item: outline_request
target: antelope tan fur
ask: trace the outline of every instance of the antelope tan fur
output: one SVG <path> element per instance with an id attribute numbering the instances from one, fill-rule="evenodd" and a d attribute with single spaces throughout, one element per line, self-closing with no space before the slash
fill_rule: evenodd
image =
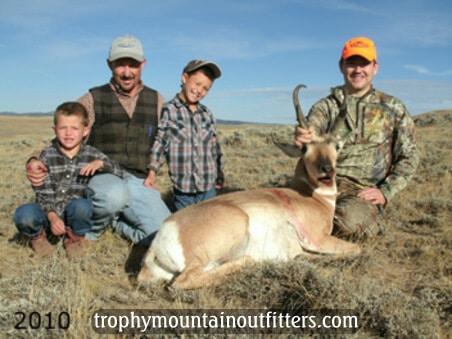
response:
<path id="1" fill-rule="evenodd" d="M 287 155 L 301 157 L 298 161 L 290 188 L 268 188 L 236 192 L 222 195 L 178 211 L 164 221 L 144 258 L 143 265 L 137 279 L 140 283 L 164 280 L 172 282 L 173 287 L 181 289 L 192 289 L 216 283 L 224 276 L 240 269 L 248 262 L 267 260 L 279 260 L 286 261 L 307 253 L 317 253 L 351 255 L 359 254 L 361 250 L 360 246 L 337 238 L 331 235 L 337 194 L 335 174 L 336 160 L 342 144 L 332 136 L 326 134 L 322 136 L 315 136 L 310 144 L 305 144 L 301 150 L 291 145 L 278 145 Z M 294 101 L 300 126 L 307 126 L 298 104 L 298 90 L 304 86 L 299 84 L 294 91 Z"/>

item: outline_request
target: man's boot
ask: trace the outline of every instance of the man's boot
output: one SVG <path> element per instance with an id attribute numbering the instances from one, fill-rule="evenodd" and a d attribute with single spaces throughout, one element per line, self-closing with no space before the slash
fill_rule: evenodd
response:
<path id="1" fill-rule="evenodd" d="M 47 239 L 47 235 L 45 231 L 42 229 L 38 235 L 30 239 L 31 244 L 33 249 L 38 255 L 38 256 L 43 258 L 51 256 L 55 251 L 55 248 L 51 245 Z"/>
<path id="2" fill-rule="evenodd" d="M 72 229 L 66 227 L 66 234 L 64 240 L 64 246 L 66 249 L 69 260 L 80 257 L 84 256 L 89 246 L 89 241 L 83 236 L 78 235 L 74 233 Z"/>

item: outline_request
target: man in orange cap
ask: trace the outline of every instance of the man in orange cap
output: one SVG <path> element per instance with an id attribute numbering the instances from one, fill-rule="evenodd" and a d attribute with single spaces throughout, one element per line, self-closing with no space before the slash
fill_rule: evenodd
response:
<path id="1" fill-rule="evenodd" d="M 341 137 L 344 141 L 344 146 L 338 158 L 337 173 L 339 195 L 337 200 L 335 219 L 335 234 L 375 235 L 381 231 L 378 220 L 384 208 L 393 196 L 405 187 L 417 168 L 419 161 L 419 152 L 417 148 L 414 124 L 405 105 L 398 99 L 375 89 L 372 85 L 372 81 L 379 68 L 376 49 L 373 41 L 365 37 L 357 37 L 345 42 L 339 62 L 339 70 L 343 75 L 345 84 L 332 89 L 330 95 L 314 104 L 308 114 L 309 129 L 296 128 L 294 142 L 299 147 L 310 142 L 313 134 L 329 133 Z"/>

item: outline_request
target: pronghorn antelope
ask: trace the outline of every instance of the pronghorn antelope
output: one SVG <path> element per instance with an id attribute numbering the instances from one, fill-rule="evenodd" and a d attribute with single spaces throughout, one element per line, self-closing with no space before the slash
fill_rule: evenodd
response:
<path id="1" fill-rule="evenodd" d="M 138 276 L 138 282 L 151 282 L 159 280 L 173 281 L 173 287 L 183 289 L 192 289 L 215 283 L 223 276 L 239 269 L 247 262 L 271 259 L 288 260 L 308 252 L 351 255 L 360 253 L 360 246 L 331 236 L 336 197 L 335 165 L 338 153 L 342 145 L 337 139 L 327 134 L 322 136 L 315 136 L 310 144 L 305 144 L 301 150 L 291 145 L 277 145 L 286 153 L 292 153 L 296 150 L 300 159 L 297 164 L 290 188 L 267 188 L 230 193 L 190 206 L 175 213 L 164 221 L 144 258 L 143 265 Z M 298 91 L 304 85 L 298 85 L 294 90 L 293 95 L 298 121 L 301 127 L 308 128 L 298 101 Z"/>

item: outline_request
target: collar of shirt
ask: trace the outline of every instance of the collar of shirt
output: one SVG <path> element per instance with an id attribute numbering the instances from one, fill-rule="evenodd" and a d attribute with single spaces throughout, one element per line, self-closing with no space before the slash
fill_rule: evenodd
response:
<path id="1" fill-rule="evenodd" d="M 56 148 L 59 153 L 65 157 L 69 157 L 62 151 L 61 146 L 61 145 L 56 137 L 55 138 L 51 140 L 52 145 Z M 82 142 L 78 151 L 75 155 L 74 153 L 74 159 L 84 148 L 86 143 Z"/>
<path id="2" fill-rule="evenodd" d="M 133 97 L 131 96 L 127 93 L 123 91 L 119 85 L 115 82 L 113 78 L 111 78 L 110 82 L 110 86 L 116 96 L 129 117 L 131 119 L 135 110 L 138 97 L 142 90 L 143 90 L 144 86 L 143 82 L 140 79 L 139 88 L 137 92 Z"/>
<path id="3" fill-rule="evenodd" d="M 185 107 L 188 111 L 189 112 L 193 113 L 193 114 L 205 112 L 206 111 L 206 107 L 198 101 L 196 111 L 192 112 L 187 103 L 183 101 L 180 97 L 179 93 L 178 93 L 173 97 L 174 104 L 178 110 L 181 107 Z"/>

